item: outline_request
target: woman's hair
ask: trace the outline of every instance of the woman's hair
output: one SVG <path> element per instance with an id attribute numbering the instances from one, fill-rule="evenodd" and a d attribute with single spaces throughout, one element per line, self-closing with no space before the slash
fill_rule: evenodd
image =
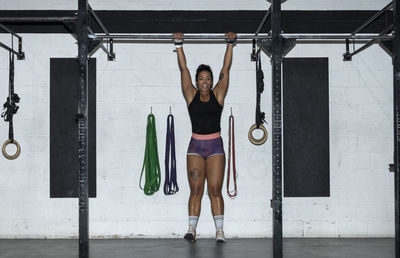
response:
<path id="1" fill-rule="evenodd" d="M 207 71 L 210 72 L 211 76 L 211 80 L 213 81 L 213 74 L 210 66 L 208 65 L 202 64 L 197 68 L 196 75 L 196 82 L 198 79 L 199 73 L 203 71 Z"/>

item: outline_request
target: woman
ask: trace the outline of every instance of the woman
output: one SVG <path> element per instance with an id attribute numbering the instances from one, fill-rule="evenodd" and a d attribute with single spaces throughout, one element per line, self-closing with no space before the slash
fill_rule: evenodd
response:
<path id="1" fill-rule="evenodd" d="M 211 207 L 216 229 L 216 241 L 224 244 L 225 240 L 223 229 L 224 209 L 224 203 L 221 191 L 223 182 L 225 165 L 225 155 L 223 147 L 222 139 L 220 135 L 220 120 L 226 94 L 228 89 L 229 77 L 229 72 L 232 61 L 233 46 L 236 40 L 236 33 L 229 32 L 225 34 L 227 38 L 227 46 L 224 58 L 223 66 L 220 73 L 218 83 L 213 87 L 213 75 L 210 67 L 203 64 L 199 66 L 196 72 L 196 88 L 192 83 L 191 77 L 186 64 L 186 60 L 182 46 L 183 44 L 182 33 L 174 33 L 175 43 L 177 50 L 178 63 L 181 74 L 181 81 L 182 91 L 187 104 L 192 126 L 192 137 L 188 147 L 187 162 L 188 179 L 190 187 L 190 196 L 188 205 L 189 219 L 189 228 L 184 238 L 193 242 L 196 238 L 196 228 L 201 206 L 201 201 L 204 191 L 204 183 L 207 178 L 208 193 L 211 203 Z"/>

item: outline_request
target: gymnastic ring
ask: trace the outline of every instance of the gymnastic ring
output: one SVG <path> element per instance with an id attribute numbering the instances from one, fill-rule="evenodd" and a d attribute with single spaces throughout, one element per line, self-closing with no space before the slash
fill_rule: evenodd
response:
<path id="1" fill-rule="evenodd" d="M 21 150 L 19 143 L 15 140 L 14 140 L 9 139 L 5 141 L 2 147 L 2 152 L 5 158 L 10 159 L 8 160 L 13 160 L 17 158 L 20 154 Z M 6 148 L 8 144 L 9 144 L 12 143 L 16 146 L 17 150 L 15 154 L 11 155 L 10 155 L 6 152 Z"/>
<path id="2" fill-rule="evenodd" d="M 248 137 L 251 143 L 255 144 L 256 145 L 261 145 L 266 142 L 266 141 L 268 137 L 268 133 L 265 127 L 261 124 L 260 124 L 259 128 L 257 128 L 257 124 L 253 124 L 250 128 L 248 133 Z M 263 136 L 259 139 L 254 138 L 252 134 L 255 129 L 261 129 L 263 132 Z"/>

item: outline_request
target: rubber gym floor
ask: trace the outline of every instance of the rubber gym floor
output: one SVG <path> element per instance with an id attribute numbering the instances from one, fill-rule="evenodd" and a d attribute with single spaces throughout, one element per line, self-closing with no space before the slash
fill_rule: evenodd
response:
<path id="1" fill-rule="evenodd" d="M 215 257 L 222 258 L 272 258 L 272 238 L 263 238 L 261 239 L 228 239 L 226 244 L 217 244 L 214 239 L 199 239 L 193 243 L 180 239 L 108 239 L 102 240 L 98 239 L 90 240 L 89 245 L 89 257 L 104 258 L 134 257 L 141 258 L 170 258 L 174 257 L 207 258 Z M 283 238 L 283 257 L 288 258 L 389 258 L 395 257 L 394 238 Z M 78 239 L 55 239 L 51 240 L 27 239 L 1 239 L 0 244 L 0 257 L 19 257 L 23 258 L 38 257 L 43 258 L 48 257 L 67 258 L 78 257 Z"/>

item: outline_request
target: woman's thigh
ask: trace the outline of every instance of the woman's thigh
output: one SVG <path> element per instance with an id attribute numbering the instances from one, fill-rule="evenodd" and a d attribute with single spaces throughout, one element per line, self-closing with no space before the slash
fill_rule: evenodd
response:
<path id="1" fill-rule="evenodd" d="M 225 166 L 225 155 L 215 155 L 207 158 L 206 163 L 206 173 L 208 188 L 209 193 L 220 192 L 222 188 L 224 176 Z"/>
<path id="2" fill-rule="evenodd" d="M 202 156 L 198 155 L 187 155 L 187 172 L 189 184 L 192 191 L 196 190 L 197 191 L 201 189 L 203 189 L 206 175 L 206 161 Z"/>

